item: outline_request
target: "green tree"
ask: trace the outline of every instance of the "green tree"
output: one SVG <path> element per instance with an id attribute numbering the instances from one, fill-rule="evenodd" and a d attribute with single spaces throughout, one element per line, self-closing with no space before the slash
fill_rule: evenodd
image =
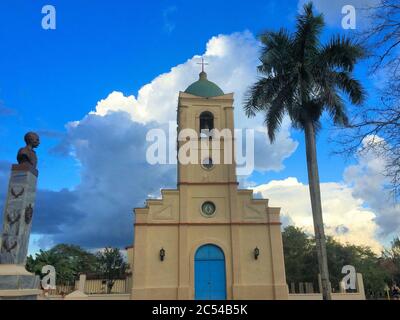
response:
<path id="1" fill-rule="evenodd" d="M 326 240 L 324 232 L 316 148 L 316 134 L 320 126 L 320 118 L 323 112 L 327 110 L 336 125 L 348 125 L 344 100 L 341 94 L 345 94 L 353 104 L 361 104 L 364 99 L 364 92 L 360 83 L 352 75 L 355 64 L 364 54 L 362 47 L 345 37 L 335 36 L 325 45 L 319 41 L 324 24 L 323 15 L 314 15 L 312 3 L 304 5 L 304 12 L 297 17 L 297 31 L 292 35 L 284 28 L 277 32 L 266 32 L 259 36 L 262 44 L 261 65 L 257 67 L 262 77 L 249 89 L 244 106 L 247 116 L 253 116 L 260 111 L 264 113 L 269 137 L 272 142 L 285 114 L 288 114 L 294 127 L 304 131 L 309 185 L 319 268 L 321 274 L 324 299 L 331 299 L 328 266 L 326 251 Z"/>
<path id="2" fill-rule="evenodd" d="M 57 284 L 63 284 L 67 285 L 74 284 L 75 280 L 78 278 L 80 273 L 90 273 L 96 271 L 97 260 L 95 255 L 86 251 L 80 247 L 75 245 L 59 244 L 47 251 L 41 250 L 34 256 L 28 256 L 26 266 L 27 270 L 36 274 L 41 275 L 42 268 L 46 265 L 52 265 L 56 271 L 56 280 Z"/>
<path id="3" fill-rule="evenodd" d="M 363 275 L 363 279 L 366 296 L 369 298 L 377 297 L 384 292 L 384 288 L 388 278 L 388 273 L 381 267 L 381 259 L 377 254 L 373 252 L 371 248 L 367 246 L 360 246 L 349 244 L 343 245 L 331 237 L 328 237 L 327 245 L 328 259 L 328 263 L 331 277 L 331 281 L 334 285 L 335 289 L 339 290 L 339 283 L 344 276 L 341 272 L 344 265 L 351 265 L 355 267 L 357 273 L 361 273 Z"/>
<path id="4" fill-rule="evenodd" d="M 390 280 L 389 272 L 385 268 L 384 263 L 392 260 L 384 256 L 380 257 L 376 254 L 367 246 L 358 246 L 349 244 L 343 245 L 331 237 L 327 237 L 327 242 L 328 264 L 330 272 L 330 278 L 333 288 L 337 291 L 339 288 L 339 283 L 345 275 L 341 273 L 343 266 L 348 265 L 354 266 L 357 272 L 363 275 L 364 286 L 367 298 L 376 298 L 383 295 L 385 286 Z M 315 239 L 307 235 L 302 229 L 291 226 L 287 226 L 282 233 L 284 252 L 286 276 L 288 283 L 311 282 L 316 286 L 318 285 L 317 278 L 318 271 L 317 264 L 317 258 L 315 250 Z M 387 251 L 387 257 L 394 257 L 393 253 L 391 249 Z"/>
<path id="5" fill-rule="evenodd" d="M 315 248 L 312 239 L 300 228 L 292 226 L 287 226 L 282 233 L 284 256 L 285 263 L 286 279 L 288 283 L 311 282 L 315 283 L 318 272 L 314 259 L 313 252 Z"/>
<path id="6" fill-rule="evenodd" d="M 107 293 L 110 294 L 116 280 L 125 276 L 128 265 L 125 261 L 123 256 L 118 248 L 105 248 L 104 250 L 97 253 L 98 265 L 99 269 L 97 270 L 102 274 L 106 281 L 107 289 Z"/>
<path id="7" fill-rule="evenodd" d="M 391 243 L 391 248 L 387 249 L 384 250 L 382 254 L 382 266 L 387 272 L 389 276 L 390 282 L 394 282 L 398 284 L 400 284 L 400 238 L 396 237 Z"/>

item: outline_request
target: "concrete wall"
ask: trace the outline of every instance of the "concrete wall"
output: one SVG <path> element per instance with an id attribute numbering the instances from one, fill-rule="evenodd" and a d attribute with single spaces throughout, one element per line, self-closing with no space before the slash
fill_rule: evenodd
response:
<path id="1" fill-rule="evenodd" d="M 82 298 L 76 299 L 76 300 L 130 300 L 130 294 L 92 294 L 94 295 L 89 295 L 83 299 Z M 65 300 L 60 296 L 51 296 L 45 297 L 42 295 L 43 296 L 39 296 L 38 300 Z M 68 299 L 71 300 L 75 300 L 75 299 Z"/>
<path id="2" fill-rule="evenodd" d="M 348 293 L 344 292 L 336 293 L 332 293 L 332 300 L 366 300 L 366 299 L 363 280 L 362 274 L 358 273 L 356 275 L 356 288 L 357 292 L 355 293 Z M 293 293 L 289 294 L 289 300 L 322 300 L 322 294 L 320 293 Z M 321 287 L 320 290 L 322 289 Z"/>
<path id="3" fill-rule="evenodd" d="M 106 295 L 98 294 L 88 295 L 88 300 L 130 300 L 130 294 L 110 294 Z"/>
<path id="4" fill-rule="evenodd" d="M 289 294 L 289 300 L 323 300 L 322 294 L 318 293 L 315 293 L 311 294 Z"/>
<path id="5" fill-rule="evenodd" d="M 332 293 L 332 300 L 365 300 L 365 296 L 361 293 Z M 323 295 L 319 293 L 315 293 L 313 294 L 289 294 L 289 300 L 323 300 L 322 296 Z"/>

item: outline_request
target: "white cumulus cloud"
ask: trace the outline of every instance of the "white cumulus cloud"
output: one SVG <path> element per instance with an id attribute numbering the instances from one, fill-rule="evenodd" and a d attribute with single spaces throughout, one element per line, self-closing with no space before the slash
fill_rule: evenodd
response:
<path id="1" fill-rule="evenodd" d="M 91 114 L 104 116 L 112 112 L 123 111 L 128 113 L 131 117 L 132 121 L 144 124 L 154 121 L 161 124 L 171 121 L 176 121 L 176 111 L 179 91 L 183 91 L 193 82 L 197 80 L 200 69 L 198 64 L 202 55 L 209 64 L 206 68 L 208 79 L 218 84 L 225 93 L 233 92 L 235 100 L 235 128 L 250 128 L 257 129 L 255 136 L 255 165 L 257 170 L 264 171 L 271 170 L 278 171 L 284 169 L 283 160 L 288 157 L 296 150 L 298 143 L 290 137 L 290 123 L 286 118 L 274 144 L 270 144 L 264 128 L 260 127 L 263 122 L 262 114 L 250 119 L 245 116 L 242 106 L 244 94 L 249 86 L 256 81 L 257 77 L 256 67 L 259 63 L 258 59 L 259 53 L 259 43 L 249 31 L 245 32 L 214 36 L 207 42 L 205 52 L 194 56 L 183 63 L 171 68 L 171 70 L 156 77 L 150 83 L 146 84 L 139 89 L 137 97 L 132 95 L 128 96 L 116 91 L 110 93 L 106 98 L 99 101 Z"/>
<path id="2" fill-rule="evenodd" d="M 176 110 L 179 91 L 183 91 L 192 83 L 197 80 L 200 70 L 199 61 L 203 56 L 207 63 L 206 69 L 208 79 L 218 84 L 225 93 L 234 92 L 236 111 L 236 126 L 241 127 L 242 121 L 248 125 L 241 107 L 244 92 L 247 88 L 256 78 L 256 67 L 258 63 L 258 42 L 250 32 L 245 32 L 214 36 L 207 42 L 205 52 L 194 56 L 183 63 L 173 67 L 167 72 L 159 75 L 149 83 L 144 85 L 139 89 L 137 97 L 132 95 L 126 96 L 120 92 L 111 92 L 106 98 L 99 101 L 93 113 L 103 115 L 115 111 L 124 111 L 130 114 L 133 121 L 142 122 L 156 121 L 160 123 L 176 120 Z"/>
<path id="3" fill-rule="evenodd" d="M 343 183 L 331 182 L 333 183 L 321 183 L 321 191 L 323 215 L 326 234 L 333 236 L 341 242 L 362 245 L 369 245 L 378 253 L 381 249 L 381 245 L 376 238 L 377 225 L 375 221 L 376 215 L 372 210 L 364 208 L 362 200 L 356 198 L 352 195 L 353 190 Z M 311 206 L 310 202 L 308 185 L 302 183 L 292 176 L 284 180 L 275 180 L 266 184 L 260 185 L 254 188 L 255 192 L 260 193 L 265 198 L 270 199 L 269 205 L 281 207 L 283 216 L 289 218 L 290 222 L 299 227 L 301 227 L 309 233 L 314 234 Z"/>

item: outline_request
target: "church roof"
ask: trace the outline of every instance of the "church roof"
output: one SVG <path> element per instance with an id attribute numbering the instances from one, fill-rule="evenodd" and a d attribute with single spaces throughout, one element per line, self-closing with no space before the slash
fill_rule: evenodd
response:
<path id="1" fill-rule="evenodd" d="M 203 70 L 199 75 L 199 80 L 193 83 L 189 86 L 187 88 L 184 92 L 190 94 L 202 97 L 214 97 L 224 95 L 224 93 L 221 88 L 219 88 L 216 84 L 212 82 L 207 79 L 207 75 Z"/>

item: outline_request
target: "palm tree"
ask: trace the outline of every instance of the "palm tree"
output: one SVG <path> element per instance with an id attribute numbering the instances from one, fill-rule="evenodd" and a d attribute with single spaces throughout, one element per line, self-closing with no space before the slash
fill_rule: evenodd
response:
<path id="1" fill-rule="evenodd" d="M 321 126 L 320 118 L 324 110 L 328 112 L 336 125 L 346 126 L 348 122 L 343 94 L 348 97 L 352 104 L 361 104 L 365 97 L 363 89 L 359 81 L 354 78 L 352 74 L 357 61 L 365 55 L 362 47 L 353 41 L 345 37 L 336 36 L 331 38 L 327 44 L 321 44 L 320 38 L 324 24 L 323 15 L 314 15 L 312 2 L 304 5 L 304 12 L 297 17 L 297 30 L 292 34 L 283 28 L 277 32 L 265 32 L 260 37 L 262 48 L 258 70 L 261 75 L 257 82 L 250 87 L 244 103 L 244 108 L 247 116 L 253 116 L 260 111 L 265 115 L 265 123 L 270 141 L 274 142 L 275 134 L 281 124 L 285 114 L 288 114 L 294 128 L 304 130 L 310 195 L 317 251 L 319 271 L 321 275 L 323 299 L 331 300 L 331 295 L 322 212 L 316 149 L 316 135 Z"/>

